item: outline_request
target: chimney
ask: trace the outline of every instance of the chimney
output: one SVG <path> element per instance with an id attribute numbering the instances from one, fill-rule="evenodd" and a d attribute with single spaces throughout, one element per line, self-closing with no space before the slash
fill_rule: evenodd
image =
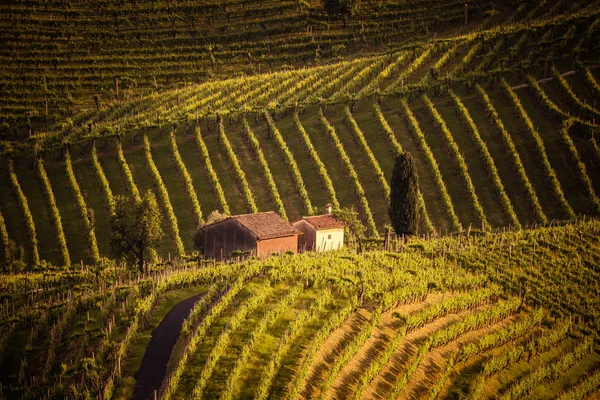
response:
<path id="1" fill-rule="evenodd" d="M 333 204 L 329 203 L 325 205 L 325 213 L 327 214 L 331 214 L 332 212 L 332 205 Z"/>

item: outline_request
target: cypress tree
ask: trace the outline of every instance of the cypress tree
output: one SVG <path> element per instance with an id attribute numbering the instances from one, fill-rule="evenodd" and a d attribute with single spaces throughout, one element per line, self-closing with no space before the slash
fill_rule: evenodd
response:
<path id="1" fill-rule="evenodd" d="M 419 221 L 418 196 L 418 178 L 413 159 L 407 152 L 402 152 L 397 155 L 392 174 L 390 189 L 391 188 L 389 214 L 392 225 L 396 234 L 412 235 L 416 233 Z"/>

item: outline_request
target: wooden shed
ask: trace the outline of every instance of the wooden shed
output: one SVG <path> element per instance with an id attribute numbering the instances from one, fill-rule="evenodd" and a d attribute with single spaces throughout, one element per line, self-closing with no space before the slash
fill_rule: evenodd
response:
<path id="1" fill-rule="evenodd" d="M 293 223 L 293 226 L 303 233 L 299 238 L 298 248 L 302 251 L 307 250 L 320 252 L 330 250 L 334 250 L 342 248 L 344 244 L 344 223 L 334 218 L 332 214 L 328 213 L 323 215 L 305 217 Z"/>
<path id="2" fill-rule="evenodd" d="M 220 221 L 203 227 L 205 238 L 204 257 L 221 260 L 228 257 L 235 251 L 248 252 L 253 255 L 264 256 L 274 253 L 284 253 L 288 251 L 298 252 L 298 236 L 302 233 L 273 211 L 232 216 Z"/>

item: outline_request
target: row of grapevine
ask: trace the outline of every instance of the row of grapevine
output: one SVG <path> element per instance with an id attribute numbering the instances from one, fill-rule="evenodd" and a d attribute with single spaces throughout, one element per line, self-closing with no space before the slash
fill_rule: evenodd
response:
<path id="1" fill-rule="evenodd" d="M 99 262 L 100 258 L 93 222 L 90 217 L 88 208 L 74 173 L 71 160 L 70 154 L 67 152 L 65 156 L 65 166 L 70 185 L 73 190 L 79 209 L 80 214 L 85 226 L 88 242 L 88 243 L 92 258 L 95 262 Z"/>
<path id="2" fill-rule="evenodd" d="M 578 382 L 576 386 L 561 394 L 558 400 L 575 400 L 580 399 L 587 398 L 597 392 L 597 391 L 600 386 L 600 370 L 597 369 L 592 373 L 586 375 Z"/>
<path id="3" fill-rule="evenodd" d="M 2 258 L 7 264 L 10 260 L 9 245 L 9 240 L 8 231 L 7 231 L 4 218 L 1 212 L 0 213 L 0 241 L 2 244 L 3 253 L 4 253 Z"/>
<path id="4" fill-rule="evenodd" d="M 38 249 L 38 243 L 35 225 L 27 200 L 27 199 L 22 190 L 17 177 L 15 173 L 12 161 L 9 161 L 8 165 L 10 178 L 13 190 L 19 202 L 19 205 L 23 213 L 30 241 L 31 248 L 32 264 L 36 265 L 40 263 L 40 259 Z"/>
<path id="5" fill-rule="evenodd" d="M 203 162 L 204 162 L 208 177 L 212 187 L 214 193 L 221 208 L 225 214 L 230 214 L 230 210 L 222 187 L 220 183 L 219 179 L 212 165 L 209 154 L 208 149 L 203 139 L 199 128 L 196 128 L 195 134 L 196 142 L 200 150 Z"/>
<path id="6" fill-rule="evenodd" d="M 179 255 L 184 255 L 185 251 L 179 232 L 179 227 L 166 187 L 160 174 L 155 164 L 152 156 L 150 143 L 146 134 L 144 137 L 144 144 L 145 158 L 149 169 L 153 178 L 155 186 L 157 190 L 170 224 L 170 228 L 172 232 L 178 254 Z"/>
<path id="7" fill-rule="evenodd" d="M 373 104 L 375 115 L 386 137 L 392 148 L 395 155 L 401 154 L 404 151 L 396 138 L 394 133 L 377 104 Z M 418 206 L 425 229 L 429 233 L 434 233 L 435 229 L 427 212 L 424 199 L 421 191 L 419 187 L 418 198 Z"/>
<path id="8" fill-rule="evenodd" d="M 265 111 L 264 116 L 267 123 L 270 134 L 272 135 L 276 142 L 279 150 L 281 154 L 284 158 L 285 162 L 289 169 L 293 180 L 296 186 L 296 190 L 302 199 L 306 212 L 311 216 L 314 212 L 314 211 L 299 168 L 292 153 L 285 142 L 268 111 Z"/>
<path id="9" fill-rule="evenodd" d="M 358 94 L 358 97 L 377 91 L 380 87 L 383 81 L 392 75 L 393 72 L 401 66 L 402 66 L 409 56 L 409 52 L 400 52 L 395 58 L 392 62 L 390 62 L 379 72 L 375 78 L 374 78 L 364 87 L 361 90 Z"/>
<path id="10" fill-rule="evenodd" d="M 504 89 L 505 93 L 511 101 L 513 105 L 519 113 L 521 119 L 525 125 L 529 134 L 536 144 L 536 149 L 540 160 L 553 189 L 554 193 L 559 201 L 564 211 L 570 218 L 574 218 L 575 214 L 572 208 L 567 201 L 565 197 L 562 189 L 555 172 L 550 163 L 547 154 L 545 146 L 539 133 L 533 124 L 522 105 L 517 95 L 503 78 L 501 84 Z"/>
<path id="11" fill-rule="evenodd" d="M 587 172 L 586 167 L 579 155 L 579 153 L 573 141 L 570 136 L 569 131 L 575 122 L 572 119 L 564 120 L 560 131 L 561 139 L 565 144 L 573 163 L 577 167 L 577 171 L 579 178 L 583 183 L 588 196 L 593 205 L 595 213 L 600 213 L 600 201 L 597 196 L 590 178 Z"/>
<path id="12" fill-rule="evenodd" d="M 491 179 L 499 194 L 505 212 L 514 227 L 520 228 L 520 224 L 511 202 L 506 192 L 493 159 L 485 143 L 480 136 L 479 131 L 472 118 L 469 112 L 460 99 L 451 89 L 449 93 L 453 101 L 455 106 L 467 126 L 473 140 L 477 147 L 478 151 L 488 170 Z"/>
<path id="13" fill-rule="evenodd" d="M 446 212 L 450 220 L 452 229 L 455 230 L 461 230 L 462 228 L 454 209 L 453 205 L 444 182 L 437 162 L 418 123 L 416 118 L 410 109 L 405 99 L 401 99 L 401 104 L 403 109 L 409 123 L 409 128 L 416 138 L 421 150 L 425 156 L 434 176 L 436 185 L 444 203 Z"/>
<path id="14" fill-rule="evenodd" d="M 473 44 L 465 56 L 461 60 L 458 66 L 454 68 L 450 73 L 454 76 L 459 76 L 468 66 L 475 57 L 481 48 L 483 43 L 482 41 L 478 41 Z"/>
<path id="15" fill-rule="evenodd" d="M 220 400 L 233 399 L 235 391 L 239 384 L 239 380 L 243 369 L 246 365 L 255 346 L 260 343 L 259 341 L 268 328 L 273 326 L 280 316 L 289 310 L 298 297 L 302 294 L 303 288 L 303 283 L 290 289 L 278 303 L 261 316 L 261 317 L 254 325 L 248 339 L 244 343 L 234 365 L 227 378 L 225 391 L 220 396 Z"/>
<path id="16" fill-rule="evenodd" d="M 134 200 L 140 202 L 141 198 L 138 188 L 134 180 L 130 169 L 123 152 L 122 146 L 120 141 L 117 141 L 117 156 L 120 167 L 122 173 L 125 178 L 125 181 Z"/>
<path id="17" fill-rule="evenodd" d="M 501 120 L 491 100 L 483 88 L 477 84 L 476 89 L 480 99 L 483 103 L 488 113 L 501 135 L 502 140 L 510 155 L 516 170 L 524 187 L 529 201 L 533 207 L 533 210 L 536 220 L 543 224 L 547 223 L 547 218 L 542 208 L 534 188 L 529 179 L 526 172 L 519 154 L 511 137 Z"/>
<path id="18" fill-rule="evenodd" d="M 387 202 L 389 202 L 390 192 L 390 187 L 380 166 L 379 163 L 365 139 L 364 135 L 353 116 L 348 106 L 347 105 L 344 109 L 345 120 L 350 129 L 359 143 L 368 160 L 374 174 L 377 179 L 379 186 L 384 193 Z"/>
<path id="19" fill-rule="evenodd" d="M 244 133 L 255 156 L 258 160 L 264 177 L 267 182 L 272 199 L 279 214 L 283 219 L 288 220 L 284 205 L 267 161 L 260 146 L 259 142 L 249 125 L 245 116 L 243 119 Z"/>
<path id="20" fill-rule="evenodd" d="M 552 381 L 560 377 L 582 359 L 594 351 L 593 338 L 587 337 L 572 350 L 562 355 L 556 360 L 554 360 L 546 365 L 542 365 L 527 374 L 509 386 L 498 399 L 505 400 L 518 399 L 523 398 L 529 394 L 538 384 L 544 381 Z"/>
<path id="21" fill-rule="evenodd" d="M 410 364 L 402 376 L 394 378 L 392 389 L 389 395 L 389 399 L 397 399 L 404 390 L 421 364 L 423 360 L 427 354 L 431 349 L 431 340 L 427 339 L 424 344 L 420 347 L 418 351 L 417 356 Z"/>
<path id="22" fill-rule="evenodd" d="M 200 224 L 203 219 L 203 215 L 201 209 L 192 180 L 184 163 L 179 152 L 174 132 L 170 132 L 170 139 L 171 151 L 176 164 L 180 175 L 184 182 L 185 188 L 192 204 L 192 207 L 199 224 Z"/>
<path id="23" fill-rule="evenodd" d="M 545 316 L 545 311 L 541 308 L 533 311 L 529 314 L 509 326 L 509 327 L 480 336 L 476 341 L 470 342 L 462 346 L 457 357 L 460 361 L 465 360 L 484 352 L 519 338 L 529 333 L 532 329 L 541 324 Z"/>
<path id="24" fill-rule="evenodd" d="M 552 66 L 551 71 L 554 79 L 558 82 L 559 86 L 569 99 L 584 112 L 584 116 L 589 119 L 600 118 L 600 112 L 588 104 L 584 103 L 573 91 L 571 86 L 556 68 L 555 66 Z"/>
<path id="25" fill-rule="evenodd" d="M 310 368 L 320 347 L 330 334 L 342 324 L 353 312 L 358 303 L 356 298 L 352 297 L 346 306 L 332 317 L 326 320 L 325 322 L 312 338 L 310 345 L 303 357 L 298 370 L 286 389 L 289 398 L 294 399 L 298 398 L 302 390 Z"/>
<path id="26" fill-rule="evenodd" d="M 430 338 L 432 347 L 438 347 L 447 344 L 461 335 L 472 330 L 478 329 L 484 326 L 499 322 L 501 320 L 517 312 L 522 305 L 522 300 L 518 298 L 514 297 L 504 301 L 502 301 L 488 308 L 474 314 L 469 314 L 459 321 L 450 325 L 447 327 L 435 332 Z"/>
<path id="27" fill-rule="evenodd" d="M 95 171 L 105 195 L 109 209 L 109 213 L 112 215 L 114 212 L 114 207 L 115 207 L 113 194 L 108 181 L 101 165 L 98 158 L 95 143 L 92 147 L 91 155 L 92 163 L 94 170 Z"/>
<path id="28" fill-rule="evenodd" d="M 394 337 L 374 359 L 367 368 L 361 375 L 357 389 L 353 395 L 353 399 L 357 399 L 362 398 L 369 386 L 381 373 L 384 367 L 388 364 L 403 342 L 408 333 L 431 323 L 435 320 L 451 313 L 457 313 L 461 311 L 474 309 L 481 305 L 485 304 L 498 295 L 498 288 L 473 291 L 466 294 L 448 298 L 439 303 L 428 306 L 417 312 L 412 313 L 405 317 L 400 315 L 399 317 L 403 322 Z M 404 382 L 401 378 L 396 384 L 396 393 L 399 393 L 408 381 L 407 376 Z M 413 374 L 407 372 L 408 376 Z M 426 352 L 429 349 L 428 344 Z"/>
<path id="29" fill-rule="evenodd" d="M 254 196 L 248 184 L 245 173 L 241 167 L 234 151 L 226 135 L 223 123 L 222 118 L 219 118 L 218 127 L 219 134 L 218 138 L 226 153 L 228 159 L 232 167 L 235 174 L 236 181 L 238 184 L 243 195 L 248 208 L 248 211 L 253 213 L 258 212 L 258 208 L 255 202 Z"/>
<path id="30" fill-rule="evenodd" d="M 364 93 L 363 91 L 368 84 L 365 85 L 366 82 L 372 82 L 373 75 L 383 68 L 387 61 L 384 57 L 379 57 L 379 59 L 372 62 L 357 73 L 353 75 L 351 79 L 342 87 L 333 94 L 329 99 L 334 102 L 353 92 L 357 92 L 360 94 Z M 357 90 L 358 88 L 362 88 L 361 90 Z"/>
<path id="31" fill-rule="evenodd" d="M 377 236 L 377 228 L 374 221 L 373 216 L 366 197 L 366 194 L 360 182 L 358 175 L 335 130 L 326 118 L 321 108 L 319 114 L 322 124 L 330 140 L 336 149 L 339 157 L 342 161 L 353 184 L 355 192 L 358 197 L 362 209 L 362 213 L 365 219 L 366 217 L 367 226 L 370 235 Z"/>
<path id="32" fill-rule="evenodd" d="M 600 95 L 600 85 L 596 79 L 593 75 L 589 67 L 585 68 L 584 77 L 589 87 L 591 87 L 591 88 L 595 95 Z"/>
<path id="33" fill-rule="evenodd" d="M 597 124 L 588 122 L 577 117 L 573 117 L 568 113 L 559 108 L 556 103 L 551 100 L 550 98 L 541 87 L 535 78 L 531 75 L 527 75 L 527 79 L 528 83 L 534 90 L 537 99 L 545 109 L 549 112 L 551 116 L 557 120 L 567 119 L 572 118 L 576 123 L 586 127 L 597 128 L 598 126 Z"/>
<path id="34" fill-rule="evenodd" d="M 435 384 L 431 390 L 428 400 L 433 400 L 437 399 L 443 388 L 446 382 L 453 370 L 454 365 L 455 365 L 458 352 L 452 352 L 448 357 L 444 366 L 444 372 L 440 378 L 438 378 Z"/>
<path id="35" fill-rule="evenodd" d="M 217 290 L 210 291 L 201 301 L 197 302 L 184 322 L 182 328 L 182 333 L 186 338 L 185 346 L 173 372 L 167 377 L 165 386 L 161 394 L 162 399 L 168 400 L 176 396 L 177 389 L 190 359 L 205 338 L 211 325 L 231 303 L 242 289 L 245 283 L 245 276 L 241 275 L 227 290 L 219 299 Z"/>
<path id="36" fill-rule="evenodd" d="M 44 160 L 40 159 L 37 162 L 38 170 L 38 174 L 43 184 L 44 191 L 56 231 L 57 238 L 64 266 L 70 266 L 71 264 L 70 257 L 60 215 L 52 189 L 51 184 L 47 176 L 43 161 Z"/>
<path id="37" fill-rule="evenodd" d="M 297 113 L 294 113 L 294 122 L 297 130 L 300 134 L 303 144 L 311 159 L 313 164 L 317 171 L 321 179 L 321 181 L 328 194 L 333 207 L 337 209 L 340 205 L 337 199 L 334 187 L 328 172 L 326 168 L 314 147 L 310 138 L 303 126 Z"/>
<path id="38" fill-rule="evenodd" d="M 482 229 L 489 229 L 489 225 L 486 218 L 485 213 L 480 203 L 470 176 L 467 164 L 460 150 L 451 133 L 447 127 L 445 122 L 433 104 L 427 96 L 423 94 L 422 98 L 428 110 L 443 134 L 447 146 L 451 150 L 453 158 L 455 159 L 458 164 L 461 175 L 471 198 L 471 204 L 475 210 L 479 218 Z"/>
<path id="39" fill-rule="evenodd" d="M 403 90 L 406 84 L 405 80 L 424 63 L 434 50 L 435 46 L 430 44 L 422 51 L 420 55 L 415 58 L 399 75 L 391 85 L 386 88 L 386 91 Z"/>
<path id="40" fill-rule="evenodd" d="M 271 290 L 269 282 L 255 291 L 249 298 L 244 301 L 229 319 L 226 327 L 218 337 L 211 349 L 210 353 L 207 357 L 203 364 L 202 370 L 195 384 L 192 397 L 196 399 L 202 398 L 207 385 L 211 378 L 215 367 L 220 358 L 227 351 L 231 341 L 232 335 L 241 325 L 251 313 L 255 310 L 265 301 Z"/>
<path id="41" fill-rule="evenodd" d="M 325 399 L 329 391 L 343 367 L 347 365 L 350 360 L 357 354 L 360 349 L 371 336 L 375 328 L 380 322 L 382 311 L 381 306 L 378 306 L 373 312 L 370 321 L 350 343 L 346 345 L 340 353 L 334 357 L 333 365 L 329 366 L 327 373 L 327 377 L 321 388 L 321 392 L 320 399 Z"/>
<path id="42" fill-rule="evenodd" d="M 288 352 L 293 345 L 295 340 L 300 334 L 303 329 L 310 323 L 315 321 L 320 315 L 325 306 L 330 303 L 333 299 L 330 291 L 326 290 L 325 293 L 321 293 L 314 303 L 310 306 L 308 311 L 301 311 L 290 324 L 286 331 L 279 340 L 277 348 L 274 354 L 269 358 L 269 363 L 263 372 L 257 386 L 255 398 L 262 400 L 266 399 L 270 392 L 274 380 L 283 360 L 284 355 Z"/>

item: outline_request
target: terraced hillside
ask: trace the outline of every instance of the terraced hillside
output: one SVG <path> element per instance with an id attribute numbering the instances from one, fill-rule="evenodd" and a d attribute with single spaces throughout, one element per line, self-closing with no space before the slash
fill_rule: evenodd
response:
<path id="1" fill-rule="evenodd" d="M 464 20 L 464 4 L 468 6 L 467 15 L 473 26 L 483 20 L 490 6 L 488 1 L 478 0 L 439 2 L 428 0 L 364 2 L 357 16 L 345 20 L 329 19 L 320 1 L 260 1 L 256 0 L 139 2 L 135 3 L 107 0 L 91 3 L 84 2 L 27 0 L 5 3 L 0 8 L 0 37 L 4 45 L 0 53 L 1 117 L 6 126 L 28 122 L 37 128 L 47 120 L 64 119 L 80 108 L 95 108 L 117 99 L 126 99 L 153 88 L 180 87 L 187 83 L 315 65 L 359 52 L 368 53 L 395 47 L 421 36 L 428 36 L 434 32 L 460 27 Z M 503 18 L 501 13 L 491 21 Z"/>
<path id="2" fill-rule="evenodd" d="M 599 122 L 600 70 L 596 65 L 600 32 L 600 2 L 560 2 L 550 5 L 516 4 L 470 28 L 446 37 L 429 36 L 397 49 L 311 67 L 208 81 L 179 88 L 136 92 L 92 108 L 74 106 L 72 118 L 59 117 L 44 130 L 32 129 L 31 136 L 22 141 L 18 130 L 1 141 L 0 196 L 0 252 L 6 257 L 22 253 L 27 264 L 38 265 L 45 260 L 55 265 L 95 261 L 109 255 L 109 219 L 114 195 L 138 196 L 150 188 L 158 194 L 168 238 L 158 250 L 161 257 L 180 256 L 193 251 L 192 233 L 211 210 L 239 213 L 275 210 L 290 220 L 319 211 L 325 203 L 357 208 L 371 236 L 376 236 L 388 221 L 389 180 L 395 154 L 405 149 L 414 157 L 420 179 L 422 222 L 421 233 L 445 234 L 469 228 L 484 230 L 573 218 L 578 215 L 597 215 L 600 209 L 597 192 L 600 179 L 600 152 L 596 138 Z M 13 8 L 14 21 L 23 16 L 25 8 Z M 47 40 L 36 36 L 37 40 L 23 40 L 23 47 Z M 417 13 L 419 1 L 406 8 Z"/>
<path id="3" fill-rule="evenodd" d="M 598 262 L 600 243 L 600 221 L 591 219 L 558 226 L 491 234 L 464 234 L 436 239 L 412 241 L 409 247 L 396 242 L 398 252 L 368 252 L 362 255 L 341 251 L 318 255 L 314 253 L 202 267 L 192 264 L 161 265 L 147 276 L 132 279 L 125 268 L 108 264 L 96 271 L 87 268 L 65 273 L 0 276 L 3 300 L 0 342 L 2 395 L 6 398 L 129 398 L 153 328 L 175 304 L 198 293 L 202 294 L 184 322 L 180 339 L 172 354 L 159 395 L 163 399 L 188 398 L 353 398 L 380 399 L 413 398 L 592 399 L 600 395 L 598 336 L 599 328 Z"/>

